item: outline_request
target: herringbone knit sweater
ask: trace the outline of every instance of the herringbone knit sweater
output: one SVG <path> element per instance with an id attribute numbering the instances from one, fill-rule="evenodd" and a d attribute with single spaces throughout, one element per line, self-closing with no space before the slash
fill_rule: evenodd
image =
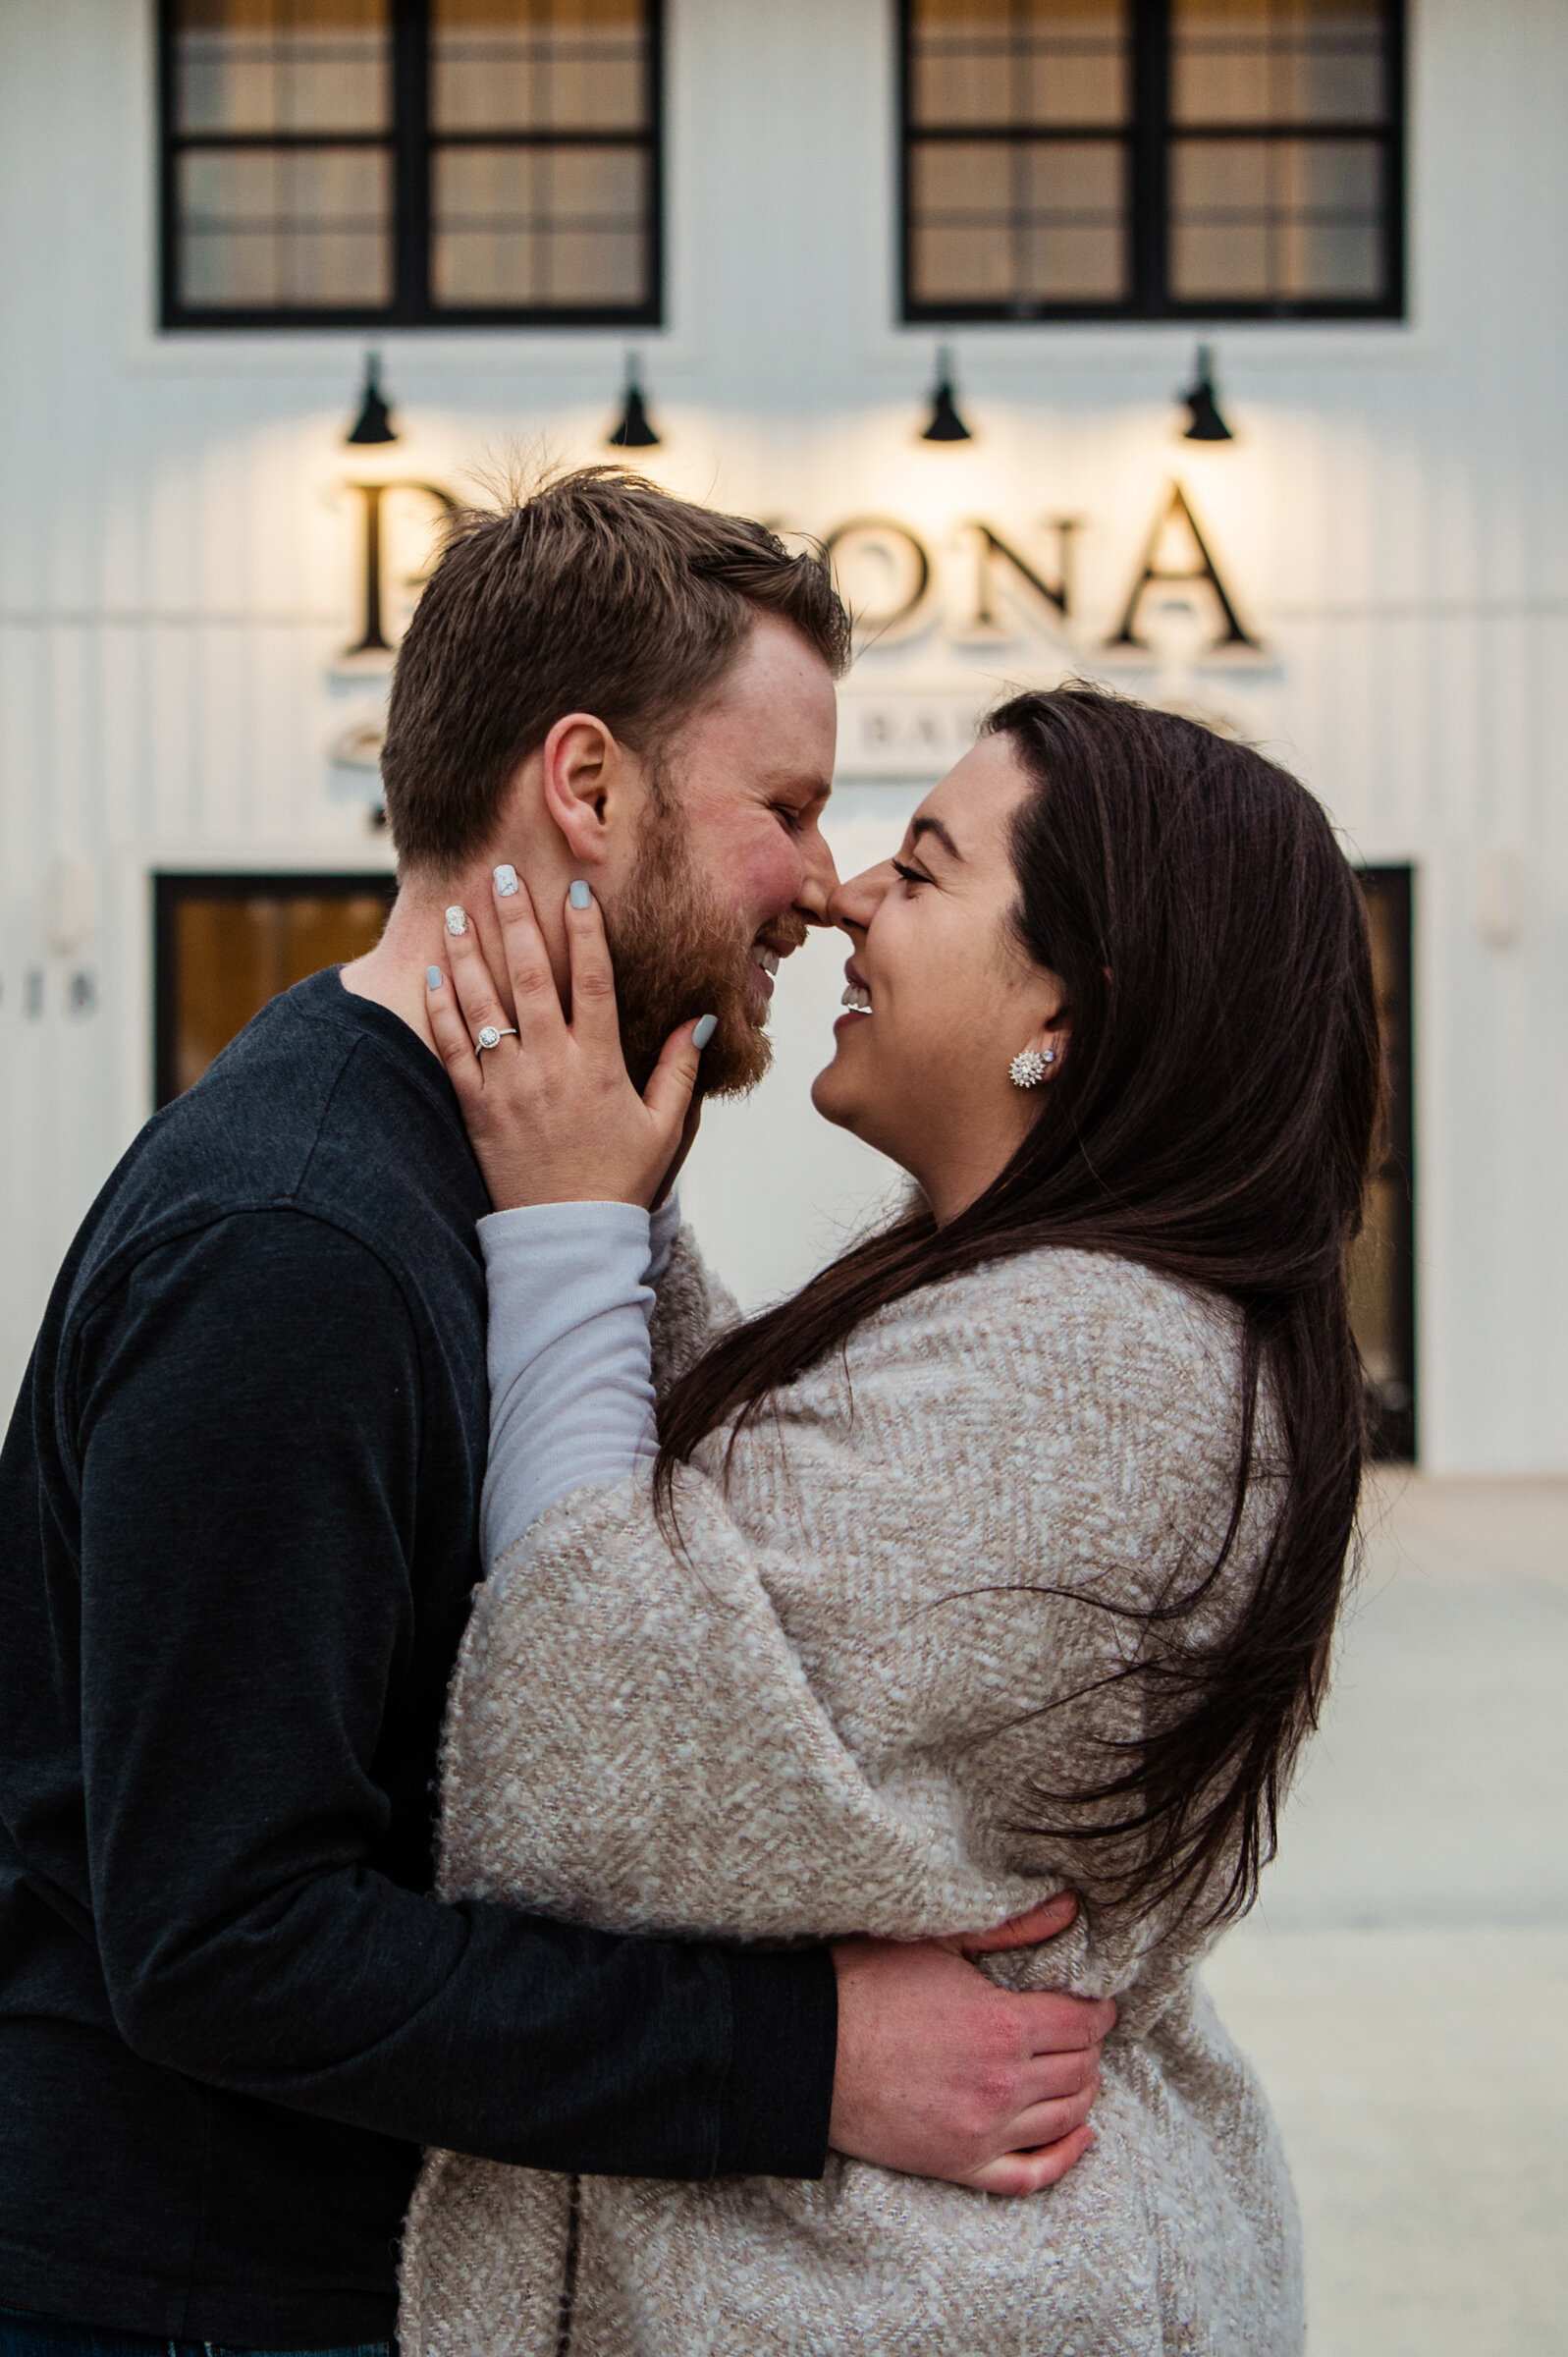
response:
<path id="1" fill-rule="evenodd" d="M 682 1554 L 659 1533 L 644 1479 L 576 1490 L 544 1512 L 480 1590 L 452 1691 L 444 1758 L 441 1879 L 446 1894 L 499 1897 L 604 1927 L 764 1939 L 934 1935 L 990 1925 L 1069 1885 L 1085 1903 L 1069 1934 L 1025 1955 L 988 1960 L 999 1980 L 1118 1998 L 1091 2151 L 1060 2184 L 1029 2200 L 994 2197 L 832 2157 L 823 2181 L 568 2179 L 440 2152 L 428 2156 L 406 2230 L 401 2343 L 412 2357 L 1286 2357 L 1303 2343 L 1298 2236 L 1289 2182 L 1267 2103 L 1196 1978 L 1203 1935 L 1115 1895 L 1107 1847 L 1078 1811 L 1063 1835 L 1061 1793 L 1107 1776 L 1110 1744 L 1142 1726 L 1146 1625 L 1108 1609 L 1183 1594 L 1219 1551 L 1239 1435 L 1235 1313 L 1112 1256 L 1047 1250 L 925 1289 L 871 1319 L 740 1438 L 725 1480 L 726 1434 L 712 1436 L 676 1488 Z M 724 1306 L 683 1238 L 654 1313 L 656 1379 L 689 1364 Z M 1201 1610 L 1213 1635 L 1249 1586 L 1278 1497 L 1278 1474 L 1259 1457 L 1238 1546 Z"/>

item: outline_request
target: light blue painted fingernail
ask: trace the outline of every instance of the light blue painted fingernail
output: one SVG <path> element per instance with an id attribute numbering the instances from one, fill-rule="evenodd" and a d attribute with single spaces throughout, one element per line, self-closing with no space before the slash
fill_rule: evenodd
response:
<path id="1" fill-rule="evenodd" d="M 587 883 L 579 879 L 572 882 L 569 892 L 570 904 L 575 910 L 586 910 L 591 904 L 591 894 Z"/>
<path id="2" fill-rule="evenodd" d="M 501 863 L 493 870 L 493 880 L 498 894 L 502 897 L 514 897 L 518 889 L 518 881 L 514 868 L 509 863 Z"/>
<path id="3" fill-rule="evenodd" d="M 442 969 L 438 966 L 433 964 L 427 967 L 426 977 L 428 989 L 433 992 L 441 988 L 443 983 Z"/>
<path id="4" fill-rule="evenodd" d="M 698 1020 L 693 1033 L 693 1044 L 700 1051 L 706 1048 L 718 1027 L 718 1018 L 714 1014 L 708 1014 Z"/>

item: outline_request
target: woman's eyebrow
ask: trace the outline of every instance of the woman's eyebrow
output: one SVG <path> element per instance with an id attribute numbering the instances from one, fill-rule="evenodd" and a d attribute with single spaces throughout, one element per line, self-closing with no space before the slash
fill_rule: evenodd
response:
<path id="1" fill-rule="evenodd" d="M 910 831 L 912 845 L 917 845 L 923 836 L 929 834 L 935 836 L 953 859 L 962 863 L 962 855 L 946 828 L 940 819 L 928 816 L 918 816 L 913 820 Z"/>

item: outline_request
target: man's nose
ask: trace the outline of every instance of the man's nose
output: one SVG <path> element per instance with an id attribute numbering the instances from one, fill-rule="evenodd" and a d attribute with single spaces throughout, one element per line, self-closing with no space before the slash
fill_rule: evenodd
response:
<path id="1" fill-rule="evenodd" d="M 831 912 L 833 900 L 839 887 L 838 873 L 832 852 L 820 830 L 813 828 L 803 847 L 803 875 L 795 905 L 809 923 L 825 926 L 836 921 Z"/>

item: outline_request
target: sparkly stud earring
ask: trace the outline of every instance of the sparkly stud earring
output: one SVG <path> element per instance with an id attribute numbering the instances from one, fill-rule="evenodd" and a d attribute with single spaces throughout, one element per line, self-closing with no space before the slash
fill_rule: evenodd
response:
<path id="1" fill-rule="evenodd" d="M 1009 1067 L 1009 1075 L 1014 1085 L 1026 1090 L 1040 1084 L 1049 1066 L 1056 1061 L 1054 1049 L 1047 1049 L 1042 1053 L 1028 1048 L 1014 1057 Z"/>

